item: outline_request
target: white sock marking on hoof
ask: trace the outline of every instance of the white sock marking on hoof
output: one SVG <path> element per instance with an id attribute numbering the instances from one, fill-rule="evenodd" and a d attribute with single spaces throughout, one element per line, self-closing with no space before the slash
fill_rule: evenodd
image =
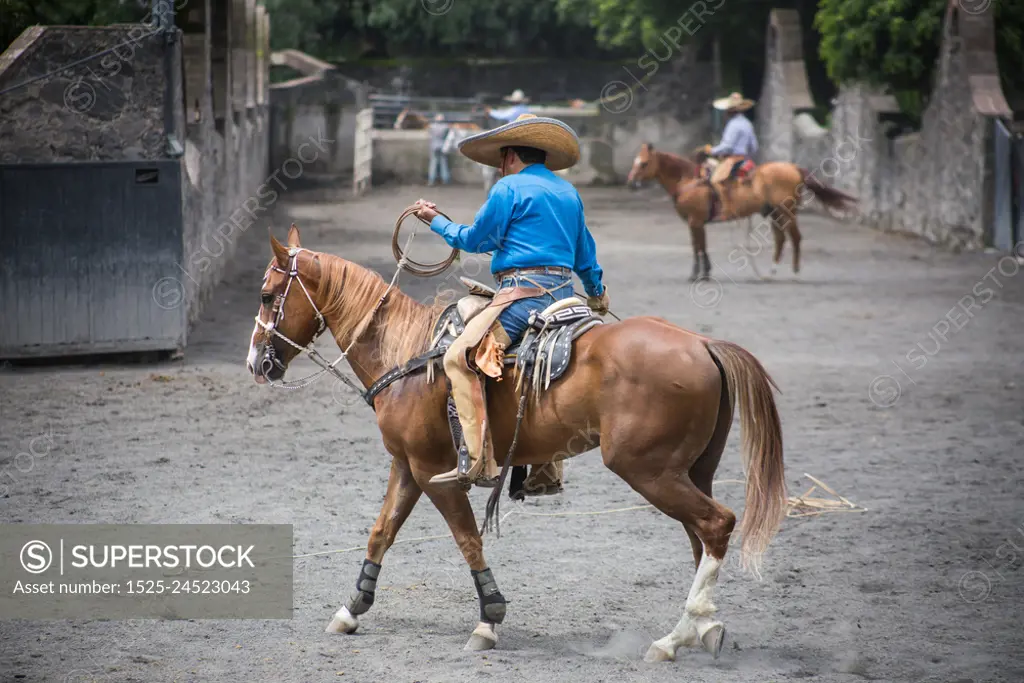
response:
<path id="1" fill-rule="evenodd" d="M 492 649 L 496 646 L 498 638 L 493 625 L 485 622 L 480 622 L 474 630 L 469 640 L 464 648 L 467 651 L 484 651 Z"/>
<path id="2" fill-rule="evenodd" d="M 652 643 L 644 657 L 644 660 L 649 663 L 664 662 L 674 661 L 675 658 L 674 649 L 670 652 L 660 645 L 659 642 Z"/>
<path id="3" fill-rule="evenodd" d="M 328 633 L 341 633 L 350 634 L 355 632 L 359 625 L 358 619 L 350 613 L 349 608 L 342 606 L 335 614 L 325 630 Z"/>

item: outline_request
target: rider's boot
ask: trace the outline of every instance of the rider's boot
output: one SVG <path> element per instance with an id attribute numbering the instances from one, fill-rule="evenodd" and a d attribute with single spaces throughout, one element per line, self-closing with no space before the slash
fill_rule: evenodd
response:
<path id="1" fill-rule="evenodd" d="M 434 476 L 429 481 L 433 484 L 459 484 L 465 486 L 474 484 L 486 487 L 494 487 L 497 483 L 499 471 L 493 455 L 493 447 L 488 429 L 484 380 L 467 368 L 464 369 L 472 376 L 467 377 L 461 372 L 448 372 L 452 387 L 452 392 L 463 433 L 463 441 L 460 446 L 456 468 L 448 472 Z M 446 361 L 446 371 L 451 369 Z"/>

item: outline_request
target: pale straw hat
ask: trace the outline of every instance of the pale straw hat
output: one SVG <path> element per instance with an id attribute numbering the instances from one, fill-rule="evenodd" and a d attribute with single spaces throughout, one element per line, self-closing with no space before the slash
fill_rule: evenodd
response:
<path id="1" fill-rule="evenodd" d="M 715 100 L 713 103 L 714 108 L 723 111 L 744 111 L 748 110 L 754 106 L 755 102 L 752 100 L 744 98 L 739 92 L 735 92 L 727 97 Z"/>
<path id="2" fill-rule="evenodd" d="M 513 103 L 525 103 L 530 101 L 528 97 L 526 97 L 524 91 L 521 89 L 515 89 L 512 94 L 503 98 L 505 101 Z"/>
<path id="3" fill-rule="evenodd" d="M 493 167 L 501 167 L 501 148 L 512 146 L 522 146 L 540 149 L 546 152 L 545 166 L 552 171 L 564 170 L 573 166 L 579 161 L 580 153 L 578 136 L 572 128 L 561 121 L 552 118 L 538 117 L 532 114 L 523 114 L 514 121 L 494 129 L 470 136 L 459 143 L 459 149 L 461 153 L 476 162 Z"/>

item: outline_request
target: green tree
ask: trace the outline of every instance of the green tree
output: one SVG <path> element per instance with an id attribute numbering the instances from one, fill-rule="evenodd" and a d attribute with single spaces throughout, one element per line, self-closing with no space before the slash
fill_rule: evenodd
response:
<path id="1" fill-rule="evenodd" d="M 919 115 L 932 91 L 935 68 L 939 54 L 947 0 L 821 0 L 815 23 L 822 36 L 820 53 L 830 76 L 837 83 L 861 82 L 889 89 L 896 95 L 905 111 L 913 115 Z M 995 11 L 996 40 L 1004 89 L 1011 96 L 1021 90 L 1021 65 L 1024 61 L 1024 4 L 1015 0 L 996 0 L 989 11 Z"/>
<path id="2" fill-rule="evenodd" d="M 496 3 L 490 0 L 265 0 L 271 16 L 271 39 L 273 49 L 296 48 L 325 59 L 350 58 L 473 57 L 481 58 L 510 57 L 536 57 L 587 58 L 604 55 L 605 51 L 597 46 L 593 29 L 587 21 L 559 13 L 556 0 L 534 0 L 530 2 Z"/>
<path id="3" fill-rule="evenodd" d="M 134 0 L 129 1 L 109 0 L 0 0 L 0 48 L 5 49 L 12 42 L 27 28 L 34 25 L 107 25 L 111 23 L 137 21 L 143 18 L 148 12 Z"/>
<path id="4" fill-rule="evenodd" d="M 718 39 L 722 66 L 722 94 L 732 90 L 741 90 L 756 97 L 760 89 L 764 71 L 765 37 L 769 13 L 773 7 L 793 7 L 800 9 L 805 4 L 813 5 L 814 0 L 705 0 L 681 3 L 674 0 L 558 0 L 560 13 L 591 23 L 601 46 L 627 48 L 639 59 L 649 60 L 646 50 L 660 61 L 678 52 L 679 45 L 696 46 L 701 59 L 711 60 L 713 40 Z"/>

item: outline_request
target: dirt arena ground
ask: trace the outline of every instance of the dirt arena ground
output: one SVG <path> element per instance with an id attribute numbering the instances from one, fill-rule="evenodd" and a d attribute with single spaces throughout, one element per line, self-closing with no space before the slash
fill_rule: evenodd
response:
<path id="1" fill-rule="evenodd" d="M 645 501 L 604 468 L 596 451 L 567 463 L 564 495 L 522 503 L 486 545 L 488 558 L 510 607 L 497 650 L 481 655 L 461 651 L 478 615 L 471 577 L 439 514 L 423 498 L 384 561 L 376 602 L 354 637 L 324 634 L 331 613 L 350 596 L 384 490 L 389 465 L 371 411 L 338 383 L 326 381 L 293 393 L 255 386 L 243 366 L 262 274 L 269 255 L 264 224 L 241 235 L 236 259 L 193 332 L 184 359 L 152 365 L 110 364 L 3 369 L 0 468 L 8 493 L 0 502 L 2 523 L 293 523 L 296 554 L 343 551 L 295 560 L 295 614 L 291 621 L 0 622 L 0 680 L 127 682 L 483 681 L 638 682 L 904 681 L 938 683 L 1024 680 L 1024 275 L 1015 261 L 990 254 L 956 255 L 812 214 L 803 215 L 804 269 L 798 282 L 791 277 L 788 250 L 779 276 L 765 283 L 730 257 L 741 231 L 720 225 L 709 234 L 717 281 L 693 290 L 685 283 L 692 259 L 686 232 L 659 187 L 634 193 L 618 188 L 583 191 L 613 306 L 618 315 L 659 315 L 684 327 L 740 343 L 757 355 L 779 383 L 790 493 L 807 490 L 809 472 L 867 511 L 788 519 L 765 559 L 763 581 L 754 581 L 729 563 L 719 582 L 715 600 L 729 632 L 721 658 L 682 649 L 676 663 L 651 665 L 641 659 L 648 645 L 676 625 L 693 575 L 689 544 L 679 525 L 651 509 L 582 515 L 637 506 Z M 358 201 L 343 201 L 323 192 L 294 195 L 275 209 L 278 236 L 295 220 L 307 247 L 339 254 L 391 276 L 390 230 L 400 210 L 423 194 L 457 219 L 470 220 L 483 195 L 478 189 L 383 188 Z M 718 477 L 738 479 L 737 424 Z M 715 495 L 740 513 L 743 487 L 722 482 Z M 402 288 L 422 298 L 447 285 L 405 277 Z M 412 250 L 425 259 L 445 251 L 424 229 Z M 293 378 L 314 366 L 304 361 L 291 369 Z M 482 512 L 485 492 L 476 491 L 473 505 Z M 755 262 L 767 274 L 765 253 Z"/>

